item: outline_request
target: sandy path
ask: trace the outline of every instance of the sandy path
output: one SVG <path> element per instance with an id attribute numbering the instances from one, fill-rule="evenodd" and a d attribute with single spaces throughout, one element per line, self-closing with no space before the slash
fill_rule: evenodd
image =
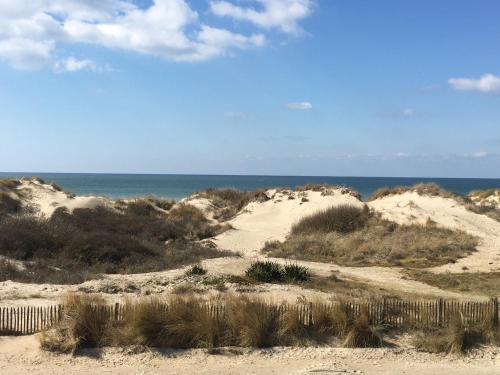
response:
<path id="1" fill-rule="evenodd" d="M 417 352 L 409 348 L 349 349 L 322 347 L 296 348 L 277 348 L 262 350 L 243 349 L 240 355 L 227 352 L 217 355 L 209 355 L 203 350 L 149 352 L 134 354 L 125 350 L 110 348 L 105 349 L 99 354 L 95 351 L 86 352 L 87 356 L 55 355 L 45 353 L 40 350 L 35 336 L 0 338 L 0 373 L 12 375 L 37 374 L 97 374 L 204 374 L 209 375 L 232 374 L 288 374 L 292 375 L 313 374 L 415 374 L 428 375 L 440 373 L 452 373 L 456 375 L 485 374 L 497 374 L 500 364 L 500 355 L 497 348 L 486 348 L 465 358 L 446 357 Z"/>

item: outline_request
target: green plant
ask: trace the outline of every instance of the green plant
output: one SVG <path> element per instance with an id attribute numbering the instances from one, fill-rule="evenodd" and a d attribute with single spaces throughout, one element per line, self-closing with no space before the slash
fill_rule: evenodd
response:
<path id="1" fill-rule="evenodd" d="M 186 276 L 201 276 L 206 274 L 207 272 L 206 268 L 205 270 L 201 265 L 196 264 L 196 265 L 191 266 L 185 273 Z"/>
<path id="2" fill-rule="evenodd" d="M 309 281 L 311 277 L 310 273 L 307 267 L 301 266 L 297 264 L 286 264 L 283 269 L 284 280 L 287 282 L 297 283 Z"/>
<path id="3" fill-rule="evenodd" d="M 283 268 L 280 264 L 273 262 L 268 261 L 262 262 L 263 261 L 258 261 L 253 263 L 246 271 L 245 275 L 250 279 L 261 282 L 265 282 L 269 283 L 276 282 L 282 282 L 285 277 L 284 273 Z"/>

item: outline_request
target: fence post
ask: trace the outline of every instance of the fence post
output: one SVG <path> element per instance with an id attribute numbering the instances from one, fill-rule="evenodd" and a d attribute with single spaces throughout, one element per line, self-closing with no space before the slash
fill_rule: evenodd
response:
<path id="1" fill-rule="evenodd" d="M 119 306 L 120 306 L 118 302 L 115 303 L 114 316 L 114 321 L 118 321 L 119 317 Z"/>
<path id="2" fill-rule="evenodd" d="M 440 328 L 443 324 L 443 300 L 444 299 L 440 298 L 438 300 L 438 325 Z"/>
<path id="3" fill-rule="evenodd" d="M 387 301 L 386 297 L 383 297 L 382 315 L 382 318 L 383 324 L 387 324 L 386 318 L 387 310 Z"/>
<path id="4" fill-rule="evenodd" d="M 492 322 L 494 327 L 497 327 L 499 322 L 499 312 L 498 299 L 499 298 L 495 297 L 493 299 L 492 297 L 493 309 L 493 313 Z"/>

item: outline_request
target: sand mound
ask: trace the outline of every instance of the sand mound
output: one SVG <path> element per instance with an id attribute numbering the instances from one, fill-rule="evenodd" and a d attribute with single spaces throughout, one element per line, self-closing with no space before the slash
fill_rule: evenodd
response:
<path id="1" fill-rule="evenodd" d="M 370 202 L 369 206 L 382 214 L 384 218 L 403 224 L 410 223 L 419 223 L 424 224 L 429 219 L 444 227 L 452 229 L 459 229 L 480 238 L 480 244 L 477 252 L 452 264 L 433 268 L 437 272 L 449 271 L 454 272 L 462 272 L 466 269 L 470 272 L 487 272 L 500 269 L 500 223 L 484 215 L 474 213 L 452 198 L 446 198 L 438 196 L 424 196 L 414 192 L 406 192 L 398 195 L 390 195 Z"/>
<path id="2" fill-rule="evenodd" d="M 256 256 L 267 241 L 278 240 L 283 241 L 290 231 L 293 224 L 304 217 L 336 205 L 347 204 L 362 206 L 363 204 L 358 198 L 352 195 L 346 190 L 340 189 L 329 190 L 328 195 L 320 191 L 307 191 L 269 190 L 265 193 L 271 198 L 264 202 L 251 202 L 233 219 L 228 222 L 235 229 L 226 232 L 215 238 L 216 242 L 220 248 L 236 250 L 247 256 Z"/>
<path id="3" fill-rule="evenodd" d="M 480 190 L 472 191 L 468 197 L 476 204 L 481 205 L 485 205 L 495 207 L 500 209 L 500 188 L 495 189 L 491 189 L 482 191 Z"/>
<path id="4" fill-rule="evenodd" d="M 60 207 L 65 207 L 70 211 L 79 208 L 93 208 L 104 205 L 110 205 L 111 203 L 108 199 L 100 197 L 88 196 L 76 196 L 70 193 L 64 191 L 54 185 L 49 184 L 37 179 L 23 179 L 13 192 L 17 196 L 21 202 L 23 207 L 27 208 L 35 214 L 50 217 L 55 210 Z"/>

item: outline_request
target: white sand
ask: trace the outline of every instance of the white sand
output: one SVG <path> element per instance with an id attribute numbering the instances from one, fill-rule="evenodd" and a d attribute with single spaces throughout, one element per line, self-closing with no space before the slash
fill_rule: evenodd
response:
<path id="1" fill-rule="evenodd" d="M 474 375 L 499 374 L 500 356 L 498 348 L 488 347 L 475 351 L 467 357 L 461 358 L 421 353 L 406 347 L 402 342 L 402 347 L 373 349 L 351 349 L 319 347 L 256 349 L 224 349 L 220 355 L 210 355 L 204 350 L 175 350 L 135 352 L 130 349 L 107 348 L 99 352 L 94 350 L 84 351 L 81 356 L 58 355 L 42 352 L 39 348 L 36 336 L 0 337 L 0 373 L 9 375 L 40 374 L 62 375 L 73 374 L 185 374 L 225 375 L 256 374 L 268 375 L 275 374 L 305 375 L 310 374 L 342 374 L 387 375 L 397 374 L 430 375 L 439 374 Z"/>

